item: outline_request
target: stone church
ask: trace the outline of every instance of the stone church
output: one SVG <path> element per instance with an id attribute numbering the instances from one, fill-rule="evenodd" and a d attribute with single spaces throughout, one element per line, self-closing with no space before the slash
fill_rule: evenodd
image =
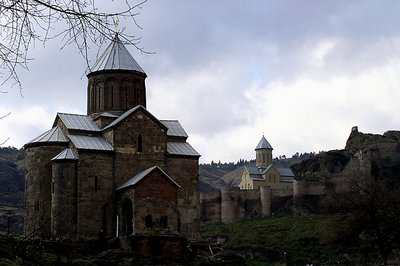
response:
<path id="1" fill-rule="evenodd" d="M 273 148 L 263 135 L 261 139 L 255 149 L 256 153 L 256 166 L 245 166 L 241 177 L 240 182 L 238 185 L 240 189 L 257 189 L 264 186 L 269 186 L 273 190 L 277 190 L 286 191 L 291 195 L 293 188 L 294 174 L 290 168 L 280 168 L 273 166 L 272 155 Z"/>
<path id="2" fill-rule="evenodd" d="M 25 236 L 43 238 L 92 240 L 134 235 L 145 236 L 175 236 L 195 239 L 198 230 L 199 222 L 199 199 L 198 184 L 199 154 L 187 141 L 188 135 L 177 120 L 159 120 L 146 109 L 146 89 L 145 84 L 146 74 L 116 35 L 111 43 L 88 73 L 87 100 L 87 115 L 63 113 L 58 113 L 51 128 L 25 145 L 26 178 L 25 182 Z"/>

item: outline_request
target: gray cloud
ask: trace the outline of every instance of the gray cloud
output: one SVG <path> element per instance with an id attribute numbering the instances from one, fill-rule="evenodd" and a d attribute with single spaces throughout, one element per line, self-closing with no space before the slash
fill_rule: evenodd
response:
<path id="1" fill-rule="evenodd" d="M 292 0 L 276 1 L 189 1 L 183 0 L 153 1 L 146 3 L 137 19 L 143 30 L 120 22 L 121 27 L 142 37 L 142 46 L 156 54 L 142 54 L 130 47 L 132 54 L 147 73 L 148 105 L 150 112 L 163 119 L 179 119 L 203 155 L 203 160 L 235 160 L 253 155 L 253 148 L 264 130 L 275 149 L 275 155 L 343 147 L 350 126 L 360 123 L 360 129 L 376 132 L 395 127 L 400 121 L 389 114 L 399 111 L 393 103 L 400 81 L 398 77 L 399 72 L 400 22 L 400 1 L 296 1 Z M 0 111 L 11 110 L 17 120 L 29 110 L 35 116 L 30 119 L 48 119 L 47 123 L 34 122 L 27 134 L 22 134 L 24 126 L 9 123 L 12 117 L 0 122 L 0 141 L 4 134 L 13 135 L 12 128 L 18 128 L 18 138 L 9 144 L 18 146 L 32 138 L 42 130 L 49 128 L 57 111 L 86 113 L 86 91 L 85 62 L 73 46 L 60 50 L 61 44 L 51 41 L 44 50 L 38 46 L 31 55 L 37 59 L 29 65 L 31 71 L 21 74 L 24 84 L 24 98 L 21 99 L 17 90 L 11 89 L 9 95 L 0 95 Z M 97 47 L 91 47 L 90 57 L 93 62 L 98 51 Z M 32 111 L 32 106 L 37 106 L 44 111 Z M 222 151 L 217 149 L 222 146 L 230 148 Z M 378 89 L 382 97 L 376 97 Z"/>

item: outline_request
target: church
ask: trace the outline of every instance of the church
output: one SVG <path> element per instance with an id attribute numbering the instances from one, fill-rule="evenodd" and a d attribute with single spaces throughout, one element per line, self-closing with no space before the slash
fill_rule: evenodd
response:
<path id="1" fill-rule="evenodd" d="M 261 139 L 255 149 L 256 153 L 256 166 L 245 166 L 242 175 L 240 179 L 239 188 L 242 189 L 257 189 L 264 186 L 269 186 L 273 190 L 289 191 L 288 192 L 292 193 L 293 188 L 294 174 L 290 168 L 278 168 L 273 165 L 272 156 L 273 148 L 263 135 Z"/>
<path id="2" fill-rule="evenodd" d="M 176 236 L 190 239 L 196 237 L 199 224 L 199 154 L 187 141 L 188 136 L 178 120 L 159 120 L 146 109 L 146 74 L 116 35 L 110 44 L 87 75 L 88 80 L 87 93 L 87 114 L 57 113 L 50 129 L 24 145 L 26 170 L 25 175 L 25 236 L 34 238 L 84 240 L 107 239 L 124 236 Z"/>

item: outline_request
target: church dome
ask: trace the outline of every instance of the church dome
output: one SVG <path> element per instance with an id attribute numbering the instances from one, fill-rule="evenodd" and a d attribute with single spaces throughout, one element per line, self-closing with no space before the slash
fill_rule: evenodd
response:
<path id="1" fill-rule="evenodd" d="M 113 40 L 91 69 L 89 75 L 92 73 L 102 71 L 113 71 L 118 70 L 133 71 L 137 72 L 146 76 L 146 73 L 144 71 L 132 56 L 124 45 L 119 38 L 117 34 Z"/>
<path id="2" fill-rule="evenodd" d="M 270 150 L 274 149 L 272 147 L 263 135 L 261 139 L 255 149 L 255 150 L 264 149 L 272 149 Z"/>

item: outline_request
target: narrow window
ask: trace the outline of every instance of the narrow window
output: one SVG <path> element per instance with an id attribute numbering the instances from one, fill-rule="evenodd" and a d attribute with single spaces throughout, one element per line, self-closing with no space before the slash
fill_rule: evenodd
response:
<path id="1" fill-rule="evenodd" d="M 147 215 L 145 218 L 145 224 L 146 228 L 151 228 L 153 225 L 152 215 Z"/>
<path id="2" fill-rule="evenodd" d="M 161 216 L 160 219 L 160 228 L 166 229 L 168 226 L 168 217 L 166 216 Z"/>
<path id="3" fill-rule="evenodd" d="M 97 192 L 98 190 L 98 179 L 96 175 L 94 178 L 94 191 Z"/>
<path id="4" fill-rule="evenodd" d="M 137 152 L 142 152 L 143 150 L 142 135 L 140 134 L 138 134 L 137 139 Z"/>
<path id="5" fill-rule="evenodd" d="M 52 181 L 52 182 L 51 186 L 52 184 L 51 189 L 53 195 L 54 193 L 54 181 Z"/>
<path id="6" fill-rule="evenodd" d="M 112 84 L 111 87 L 111 108 L 114 108 L 114 88 Z"/>
<path id="7" fill-rule="evenodd" d="M 101 87 L 99 86 L 97 86 L 97 108 L 100 109 L 101 109 Z"/>
<path id="8" fill-rule="evenodd" d="M 128 88 L 129 87 L 125 86 L 125 107 L 128 108 Z"/>

